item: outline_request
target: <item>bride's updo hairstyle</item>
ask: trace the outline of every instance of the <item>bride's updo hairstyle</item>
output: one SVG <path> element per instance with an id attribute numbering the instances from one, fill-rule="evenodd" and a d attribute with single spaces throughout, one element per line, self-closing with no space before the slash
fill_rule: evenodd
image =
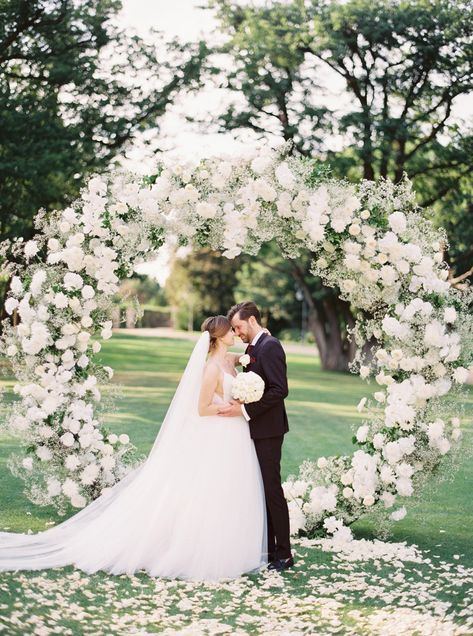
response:
<path id="1" fill-rule="evenodd" d="M 228 317 L 221 315 L 212 316 L 205 319 L 201 326 L 201 332 L 209 331 L 210 339 L 209 352 L 211 352 L 217 347 L 217 339 L 226 335 L 232 327 Z"/>

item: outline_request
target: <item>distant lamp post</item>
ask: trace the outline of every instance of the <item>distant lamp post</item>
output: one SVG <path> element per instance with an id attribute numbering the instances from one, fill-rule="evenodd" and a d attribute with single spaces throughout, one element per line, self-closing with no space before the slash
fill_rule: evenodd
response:
<path id="1" fill-rule="evenodd" d="M 301 303 L 301 325 L 300 336 L 302 342 L 305 337 L 306 330 L 307 314 L 307 307 L 304 294 L 301 288 L 297 286 L 295 295 L 297 300 Z"/>

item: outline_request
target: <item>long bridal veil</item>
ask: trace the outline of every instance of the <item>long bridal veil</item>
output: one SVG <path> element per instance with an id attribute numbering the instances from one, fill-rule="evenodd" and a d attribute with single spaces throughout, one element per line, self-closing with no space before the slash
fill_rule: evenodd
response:
<path id="1" fill-rule="evenodd" d="M 195 451 L 196 419 L 198 415 L 198 401 L 204 367 L 209 347 L 209 331 L 204 331 L 195 346 L 148 458 L 109 490 L 65 522 L 37 534 L 24 534 L 0 532 L 0 570 L 33 569 L 51 568 L 74 564 L 90 573 L 104 568 L 112 572 L 132 572 L 147 565 L 145 547 L 154 538 L 149 535 L 156 526 L 156 515 L 168 509 L 174 500 L 173 492 L 183 492 L 189 479 L 185 469 L 191 454 Z M 190 503 L 181 497 L 174 504 L 182 507 Z M 192 533 L 192 528 L 186 528 L 187 532 Z"/>

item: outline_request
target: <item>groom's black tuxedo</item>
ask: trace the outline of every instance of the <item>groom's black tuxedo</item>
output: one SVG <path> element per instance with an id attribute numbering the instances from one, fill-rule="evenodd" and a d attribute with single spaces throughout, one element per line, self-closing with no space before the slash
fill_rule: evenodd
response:
<path id="1" fill-rule="evenodd" d="M 288 420 L 283 399 L 288 395 L 287 370 L 284 348 L 276 338 L 263 333 L 254 346 L 246 348 L 251 359 L 245 370 L 254 372 L 261 376 L 265 383 L 264 394 L 258 402 L 245 404 L 245 409 L 249 417 L 250 434 L 253 439 L 261 470 L 264 486 L 267 511 L 268 531 L 268 547 L 269 559 L 285 559 L 291 556 L 288 507 L 281 485 L 280 466 L 282 445 L 285 434 L 288 430 Z"/>
<path id="2" fill-rule="evenodd" d="M 283 399 L 288 395 L 287 370 L 284 350 L 278 339 L 263 333 L 252 348 L 251 344 L 248 348 L 251 361 L 246 367 L 245 371 L 252 371 L 261 376 L 265 383 L 265 388 L 262 400 L 244 406 L 250 418 L 250 434 L 253 439 L 261 439 L 284 435 L 288 430 L 288 420 Z"/>

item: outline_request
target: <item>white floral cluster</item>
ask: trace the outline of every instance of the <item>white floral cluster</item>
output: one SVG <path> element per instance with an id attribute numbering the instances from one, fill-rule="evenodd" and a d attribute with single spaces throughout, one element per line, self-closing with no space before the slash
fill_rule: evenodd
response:
<path id="1" fill-rule="evenodd" d="M 232 397 L 244 403 L 252 403 L 260 400 L 263 395 L 265 386 L 264 380 L 256 373 L 251 371 L 238 373 L 233 382 L 232 387 Z"/>
<path id="2" fill-rule="evenodd" d="M 339 236 L 323 237 L 322 252 L 313 269 L 327 284 L 339 287 L 343 296 L 356 308 L 370 311 L 376 317 L 366 322 L 360 319 L 353 333 L 359 347 L 354 367 L 364 379 L 374 378 L 379 387 L 371 399 L 363 398 L 358 406 L 360 412 L 367 411 L 371 417 L 358 427 L 354 441 L 361 447 L 349 458 L 320 458 L 307 479 L 293 478 L 285 486 L 289 501 L 292 531 L 314 532 L 319 527 L 342 538 L 351 536 L 343 523 L 352 521 L 377 504 L 392 509 L 400 498 L 413 496 L 416 482 L 461 440 L 460 419 L 453 414 L 446 418 L 439 417 L 435 409 L 446 394 L 456 391 L 461 406 L 460 386 L 467 381 L 472 360 L 471 341 L 472 319 L 466 312 L 467 300 L 449 285 L 441 251 L 443 236 L 412 210 L 412 194 L 408 186 L 382 182 L 376 197 L 377 184 L 362 184 L 359 189 L 359 206 Z M 403 505 L 391 511 L 390 518 L 396 522 L 405 516 L 407 508 Z M 368 356 L 363 353 L 363 346 L 370 339 L 375 341 Z M 337 216 L 337 227 L 331 226 L 339 235 L 343 224 Z M 325 188 L 320 198 L 326 210 Z"/>
<path id="3" fill-rule="evenodd" d="M 1 342 L 19 381 L 16 389 L 21 399 L 13 406 L 9 426 L 21 436 L 30 450 L 22 465 L 23 473 L 43 492 L 41 503 L 70 501 L 79 507 L 119 479 L 127 471 L 128 439 L 108 434 L 96 416 L 101 385 L 113 373 L 93 360 L 101 345 L 97 338 L 111 336 L 110 307 L 120 279 L 132 273 L 135 264 L 155 254 L 165 241 L 193 242 L 220 250 L 229 259 L 243 252 L 255 254 L 264 241 L 275 239 L 286 256 L 308 248 L 317 254 L 313 271 L 329 285 L 336 286 L 354 308 L 370 313 L 370 319 L 359 319 L 353 333 L 360 352 L 354 366 L 363 378 L 374 378 L 379 387 L 372 400 L 364 399 L 359 407 L 370 415 L 355 434 L 359 449 L 351 456 L 319 459 L 318 464 L 306 463 L 299 478 L 286 484 L 293 530 L 310 532 L 317 528 L 347 536 L 345 525 L 379 503 L 391 509 L 399 498 L 412 495 L 417 476 L 432 468 L 461 438 L 457 414 L 439 418 L 432 407 L 464 382 L 471 362 L 471 318 L 466 315 L 463 301 L 449 285 L 442 257 L 443 236 L 418 214 L 409 182 L 362 182 L 357 186 L 332 178 L 316 164 L 262 149 L 246 157 L 206 159 L 195 165 L 161 164 L 155 176 L 145 179 L 123 174 L 92 178 L 78 200 L 68 210 L 38 217 L 39 236 L 23 246 L 25 266 L 13 280 L 5 309 L 20 319 L 16 328 L 6 323 Z M 364 343 L 375 340 L 370 357 L 363 357 Z M 395 520 L 404 516 L 403 506 L 390 513 Z"/>
<path id="4" fill-rule="evenodd" d="M 118 289 L 121 260 L 116 245 L 120 238 L 106 223 L 107 183 L 99 178 L 92 178 L 79 203 L 53 215 L 43 227 L 43 234 L 23 245 L 24 266 L 18 275 L 13 276 L 5 309 L 8 314 L 15 314 L 19 323 L 15 328 L 6 320 L 2 341 L 3 351 L 10 360 L 19 381 L 14 388 L 20 399 L 13 404 L 8 422 L 10 431 L 21 438 L 29 451 L 26 457 L 16 459 L 10 464 L 13 471 L 28 481 L 30 498 L 37 503 L 54 505 L 61 510 L 69 503 L 79 508 L 111 486 L 127 472 L 133 449 L 127 434 L 114 435 L 104 429 L 95 413 L 102 397 L 98 385 L 112 379 L 113 370 L 94 361 L 93 356 L 100 351 L 101 345 L 96 336 L 105 339 L 111 338 L 110 298 Z"/>

